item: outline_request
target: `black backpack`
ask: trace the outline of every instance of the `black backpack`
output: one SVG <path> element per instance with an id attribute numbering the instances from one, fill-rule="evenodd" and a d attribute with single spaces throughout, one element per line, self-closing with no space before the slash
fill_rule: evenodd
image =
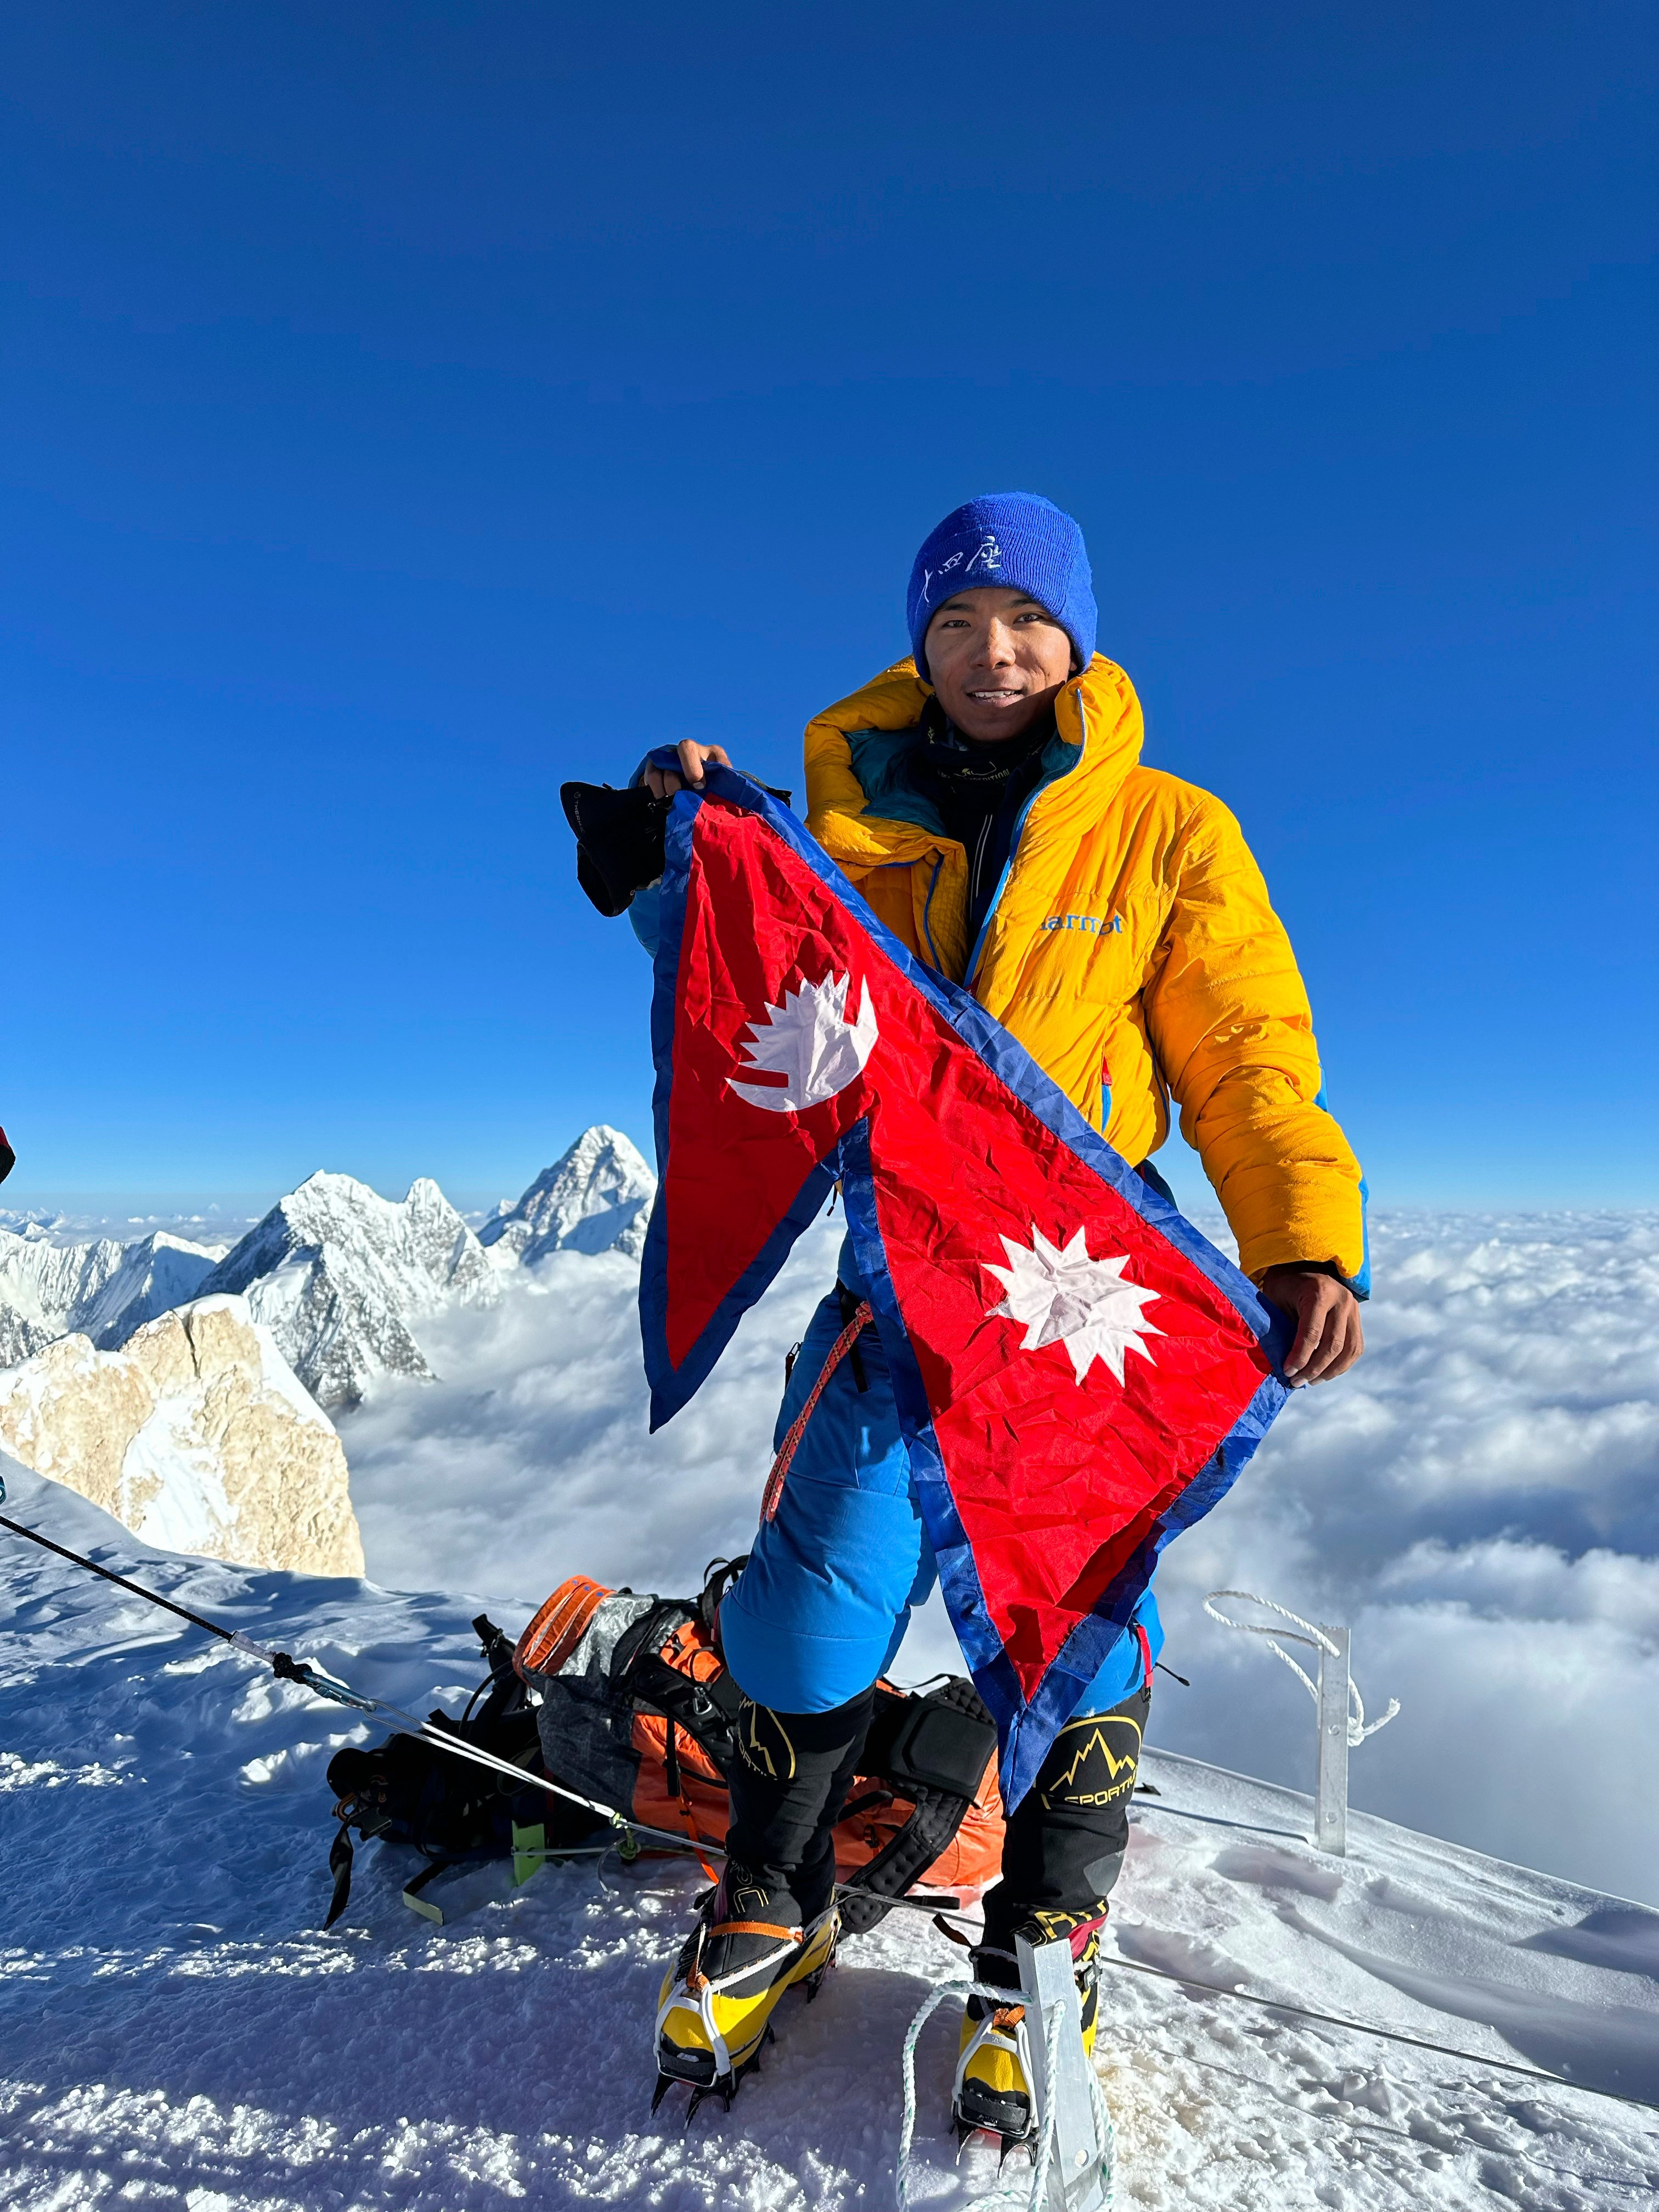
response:
<path id="1" fill-rule="evenodd" d="M 513 1850 L 514 1828 L 539 1827 L 547 1848 L 574 1844 L 610 1824 L 529 1783 L 522 1789 L 420 1738 L 399 1732 L 374 1749 L 349 1747 L 337 1753 L 326 1769 L 339 1828 L 328 1860 L 336 1883 L 325 1927 L 332 1927 L 349 1901 L 354 1857 L 352 1833 L 415 1847 L 430 1863 L 427 1880 L 450 1864 L 507 1856 Z M 514 1644 L 485 1615 L 473 1621 L 489 1670 L 459 1722 L 435 1710 L 430 1723 L 538 1777 L 544 1776 L 537 1714 L 513 1665 Z"/>

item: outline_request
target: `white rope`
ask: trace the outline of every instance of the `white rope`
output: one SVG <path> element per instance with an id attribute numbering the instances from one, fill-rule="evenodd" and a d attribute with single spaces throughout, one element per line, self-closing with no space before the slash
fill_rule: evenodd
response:
<path id="1" fill-rule="evenodd" d="M 1029 2003 L 1023 1994 L 978 1981 L 952 1979 L 936 1985 L 920 2007 L 906 2032 L 902 2060 L 903 2109 L 896 2176 L 898 2212 L 910 2212 L 910 2158 L 916 2115 L 915 2051 L 922 2028 L 937 2008 L 950 1996 L 978 1996 L 999 2006 Z M 1057 2004 L 1050 2009 L 1045 2050 L 1048 2095 L 1038 2132 L 1036 2156 L 1029 2191 L 1005 2187 L 974 2200 L 976 2205 L 1023 2203 L 1024 2212 L 1040 2212 L 1045 2202 L 1055 2141 L 1056 2094 L 1060 2040 L 1066 2017 L 1064 2008 Z M 1087 2069 L 1097 2143 L 1102 2158 L 1103 2212 L 1113 2212 L 1115 2133 L 1091 2062 Z"/>
<path id="2" fill-rule="evenodd" d="M 1341 1656 L 1338 1648 L 1317 1626 L 1277 1603 L 1255 1594 L 1237 1589 L 1212 1590 L 1204 1602 L 1204 1611 L 1222 1626 L 1264 1638 L 1272 1651 L 1291 1669 L 1318 1706 L 1317 1686 L 1277 1640 L 1279 1635 L 1336 1657 Z M 1365 1720 L 1364 1701 L 1351 1672 L 1348 1680 L 1350 1709 L 1347 1727 L 1347 1742 L 1354 1748 L 1389 1723 L 1401 1711 L 1398 1698 L 1391 1698 L 1384 1714 L 1368 1724 Z M 1293 1624 L 1305 1635 L 1287 1630 L 1277 1632 L 1261 1625 L 1238 1622 L 1218 1610 L 1214 1600 L 1230 1598 L 1256 1605 Z"/>

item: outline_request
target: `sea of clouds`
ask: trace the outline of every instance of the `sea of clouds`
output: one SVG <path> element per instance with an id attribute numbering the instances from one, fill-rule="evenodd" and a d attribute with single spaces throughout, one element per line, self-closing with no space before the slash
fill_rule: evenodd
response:
<path id="1" fill-rule="evenodd" d="M 1206 1590 L 1240 1586 L 1353 1630 L 1354 1672 L 1373 1717 L 1397 1696 L 1401 1716 L 1352 1755 L 1355 1804 L 1509 1858 L 1659 1905 L 1659 1213 L 1384 1216 L 1373 1231 L 1376 1279 L 1364 1363 L 1340 1382 L 1297 1394 L 1229 1498 L 1169 1552 L 1157 1583 L 1170 1638 L 1165 1656 L 1192 1687 L 1159 1675 L 1152 1740 L 1243 1771 L 1307 1788 L 1313 1771 L 1313 1708 L 1305 1693 L 1260 1641 L 1228 1633 L 1203 1615 Z M 512 1627 L 568 1572 L 659 1591 L 693 1589 L 708 1559 L 745 1548 L 768 1462 L 783 1358 L 833 1273 L 839 1223 L 812 1229 L 698 1399 L 654 1439 L 647 1434 L 632 1267 L 620 1258 L 560 1255 L 488 1310 L 453 1310 L 425 1327 L 422 1340 L 443 1382 L 386 1383 L 343 1426 L 372 1577 L 398 1589 L 465 1588 L 499 1604 Z M 915 1624 L 896 1672 L 917 1678 L 956 1658 L 936 1601 Z"/>

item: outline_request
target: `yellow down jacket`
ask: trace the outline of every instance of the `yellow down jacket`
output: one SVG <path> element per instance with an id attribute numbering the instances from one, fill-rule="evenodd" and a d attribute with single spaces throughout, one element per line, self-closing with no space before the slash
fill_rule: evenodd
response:
<path id="1" fill-rule="evenodd" d="M 887 925 L 919 957 L 969 988 L 1132 1164 L 1139 1165 L 1165 1140 L 1171 1094 L 1239 1243 L 1242 1267 L 1255 1279 L 1281 1261 L 1334 1262 L 1345 1277 L 1359 1278 L 1365 1256 L 1359 1164 L 1321 1099 L 1321 1072 L 1307 995 L 1286 935 L 1236 819 L 1216 798 L 1139 762 L 1144 726 L 1135 691 L 1122 671 L 1099 654 L 1056 700 L 1056 729 L 977 945 L 967 942 L 967 855 L 905 774 L 904 758 L 929 692 L 907 659 L 811 721 L 805 735 L 809 829 Z"/>

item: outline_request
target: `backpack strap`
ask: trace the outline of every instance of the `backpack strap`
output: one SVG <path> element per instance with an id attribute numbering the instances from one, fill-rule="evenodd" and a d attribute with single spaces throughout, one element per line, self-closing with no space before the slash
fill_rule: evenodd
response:
<path id="1" fill-rule="evenodd" d="M 891 1907 L 888 1901 L 902 1896 L 953 1842 L 972 1800 L 917 1785 L 910 1817 L 883 1849 L 843 1885 L 841 1894 L 842 1923 L 845 1932 L 860 1935 L 878 1924 Z"/>
<path id="2" fill-rule="evenodd" d="M 333 1878 L 331 1901 L 324 1924 L 325 1933 L 332 1927 L 345 1910 L 349 1899 L 354 1862 L 354 1851 L 349 1824 L 343 1819 L 329 1853 L 328 1868 Z"/>
<path id="3" fill-rule="evenodd" d="M 723 1777 L 735 1757 L 735 1726 L 740 1693 L 723 1665 L 716 1674 L 702 1681 L 666 1662 L 661 1656 L 662 1647 L 677 1631 L 700 1617 L 700 1607 L 672 1599 L 661 1601 L 620 1639 L 613 1656 L 610 1680 L 617 1696 L 649 1707 L 668 1720 L 672 1761 L 678 1771 L 678 1753 L 672 1749 L 676 1726 L 696 1741 Z M 679 1794 L 671 1783 L 671 1795 Z"/>
<path id="4" fill-rule="evenodd" d="M 705 1633 L 713 1647 L 719 1652 L 718 1616 L 720 1605 L 749 1563 L 749 1554 L 745 1553 L 730 1559 L 713 1559 L 706 1571 L 704 1586 L 696 1603 L 696 1611 Z"/>
<path id="5" fill-rule="evenodd" d="M 956 1678 L 923 1697 L 887 1692 L 872 1720 L 860 1770 L 910 1802 L 914 1808 L 908 1820 L 842 1890 L 842 1925 L 851 1933 L 864 1933 L 884 1918 L 889 1907 L 878 1900 L 902 1895 L 954 1841 L 997 1747 L 996 1726 L 970 1681 Z M 848 1895 L 848 1890 L 869 1893 L 867 1897 Z"/>

